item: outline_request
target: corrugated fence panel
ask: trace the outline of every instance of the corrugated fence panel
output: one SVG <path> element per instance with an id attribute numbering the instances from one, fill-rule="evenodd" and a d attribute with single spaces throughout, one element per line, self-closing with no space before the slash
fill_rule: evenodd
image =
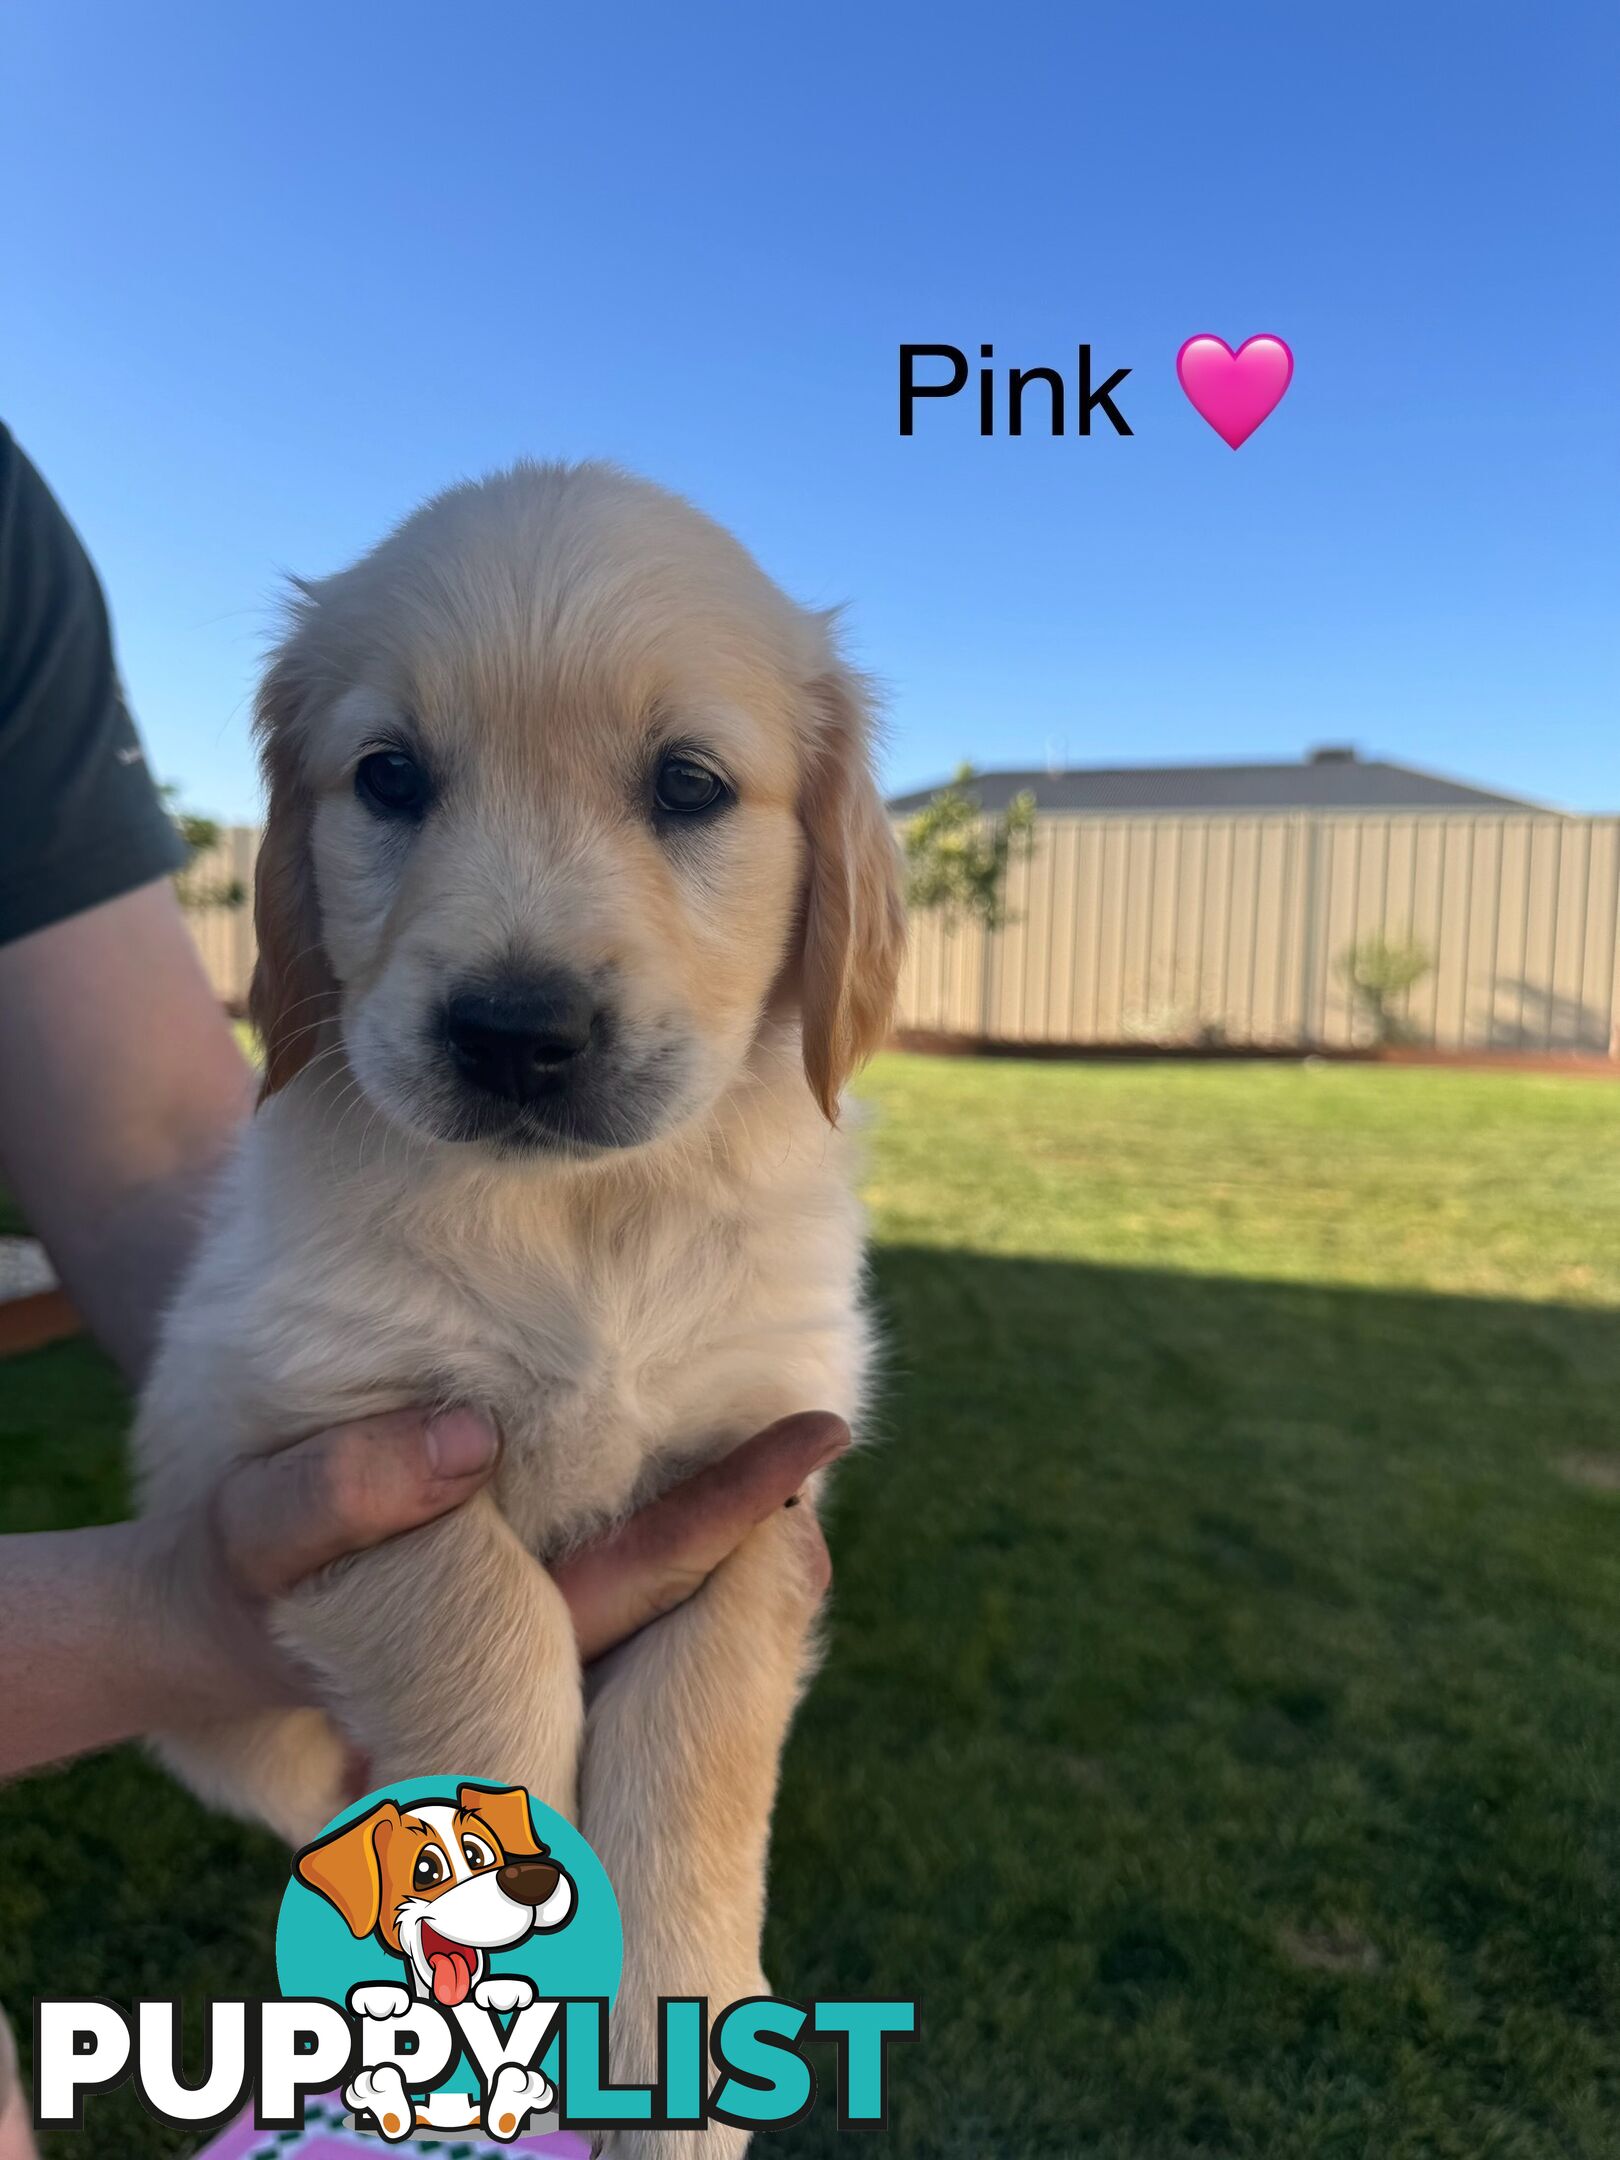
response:
<path id="1" fill-rule="evenodd" d="M 1106 858 L 1109 864 L 1109 899 L 1102 928 L 1104 957 L 1102 984 L 1106 1024 L 1114 1040 L 1130 1038 L 1134 987 L 1131 950 L 1138 847 L 1140 828 L 1135 822 L 1118 821 L 1105 835 Z"/>
<path id="2" fill-rule="evenodd" d="M 1532 829 L 1527 819 L 1504 820 L 1501 854 L 1501 878 L 1494 976 L 1490 1010 L 1490 1039 L 1492 1048 L 1518 1048 L 1521 1044 L 1526 955 L 1528 951 L 1533 900 L 1532 869 Z"/>
<path id="3" fill-rule="evenodd" d="M 1124 846 L 1123 896 L 1120 909 L 1117 1002 L 1117 1029 L 1123 1039 L 1136 1040 L 1151 1032 L 1155 1016 L 1152 1012 L 1148 960 L 1156 830 L 1149 820 L 1131 820 L 1123 826 Z"/>
<path id="4" fill-rule="evenodd" d="M 244 896 L 240 905 L 188 905 L 186 914 L 215 994 L 228 1003 L 244 1001 L 256 951 L 253 934 L 251 898 L 259 835 L 253 827 L 224 828 L 215 847 L 195 859 L 185 878 L 188 894 L 203 895 L 236 886 Z"/>
<path id="5" fill-rule="evenodd" d="M 1426 927 L 1430 949 L 1438 956 L 1425 1005 L 1428 1022 L 1425 1039 L 1433 1045 L 1443 1040 L 1461 1043 L 1466 1011 L 1466 940 L 1471 891 L 1473 836 L 1472 821 L 1437 820 L 1435 896 L 1433 912 Z"/>
<path id="6" fill-rule="evenodd" d="M 901 1025 L 1012 1041 L 1349 1047 L 1367 1038 L 1369 1023 L 1350 982 L 1349 955 L 1369 938 L 1420 946 L 1431 965 L 1391 1002 L 1403 1038 L 1438 1048 L 1615 1052 L 1620 999 L 1620 821 L 1517 814 L 1392 813 L 1326 817 L 1281 813 L 1214 816 L 1043 817 L 1033 850 L 1010 869 L 1005 926 L 995 933 L 918 918 L 901 997 Z"/>
<path id="7" fill-rule="evenodd" d="M 1096 820 L 1075 820 L 1079 852 L 1074 971 L 1072 997 L 1073 1041 L 1097 1040 L 1100 973 L 1100 933 L 1104 918 L 1104 825 Z"/>
<path id="8" fill-rule="evenodd" d="M 1040 825 L 1026 867 L 1024 899 L 1017 928 L 1022 934 L 1022 951 L 1017 969 L 1017 1003 L 1024 1018 L 1024 1041 L 1052 1041 L 1052 948 L 1058 934 L 1058 829 L 1052 825 Z"/>
<path id="9" fill-rule="evenodd" d="M 1074 981 L 1079 903 L 1079 874 L 1080 828 L 1072 822 L 1054 835 L 1055 860 L 1051 888 L 1050 943 L 1047 959 L 1048 1007 L 1048 1039 L 1059 1042 L 1072 1040 L 1075 1023 Z"/>
<path id="10" fill-rule="evenodd" d="M 1584 927 L 1585 963 L 1582 987 L 1583 1027 L 1589 1048 L 1611 1056 L 1620 1054 L 1617 1027 L 1620 1022 L 1616 993 L 1620 990 L 1620 875 L 1620 823 L 1592 823 L 1592 844 L 1587 883 L 1587 915 Z"/>

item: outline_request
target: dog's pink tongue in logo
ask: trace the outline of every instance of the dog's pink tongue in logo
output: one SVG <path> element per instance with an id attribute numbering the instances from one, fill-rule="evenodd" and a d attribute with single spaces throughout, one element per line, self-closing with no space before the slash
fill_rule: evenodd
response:
<path id="1" fill-rule="evenodd" d="M 471 1962 L 463 1952 L 441 1952 L 431 1959 L 434 1995 L 438 2001 L 448 2007 L 455 2007 L 463 2001 L 469 1991 L 471 1976 Z"/>
<path id="2" fill-rule="evenodd" d="M 437 2002 L 449 2009 L 458 2006 L 468 1995 L 476 1972 L 478 1953 L 451 1941 L 429 1925 L 424 1925 L 422 1932 L 422 1948 L 432 1975 L 432 1991 Z"/>
<path id="3" fill-rule="evenodd" d="M 1294 358 L 1286 342 L 1271 334 L 1249 336 L 1235 353 L 1217 335 L 1200 334 L 1188 339 L 1177 354 L 1176 367 L 1181 386 L 1194 408 L 1235 451 L 1275 409 L 1290 385 Z"/>

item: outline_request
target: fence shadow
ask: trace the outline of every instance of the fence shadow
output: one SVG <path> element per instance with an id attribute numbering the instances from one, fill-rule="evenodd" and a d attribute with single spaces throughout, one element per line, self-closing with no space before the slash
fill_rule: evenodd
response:
<path id="1" fill-rule="evenodd" d="M 1532 1050 L 1561 1049 L 1609 1057 L 1614 1054 L 1609 1008 L 1554 992 L 1535 982 L 1515 978 L 1502 980 L 1496 987 L 1494 1010 L 1488 1014 L 1489 1047 Z"/>

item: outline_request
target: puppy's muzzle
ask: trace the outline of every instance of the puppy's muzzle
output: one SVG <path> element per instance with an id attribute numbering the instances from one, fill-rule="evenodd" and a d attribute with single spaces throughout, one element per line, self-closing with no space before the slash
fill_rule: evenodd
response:
<path id="1" fill-rule="evenodd" d="M 538 1908 L 545 1905 L 555 1892 L 561 1879 L 559 1867 L 548 1861 L 537 1859 L 506 1863 L 496 1870 L 496 1881 L 501 1891 L 509 1898 L 520 1905 Z"/>
<path id="2" fill-rule="evenodd" d="M 444 1010 L 443 1033 L 452 1063 L 466 1086 L 515 1105 L 529 1105 L 555 1094 L 571 1082 L 582 1059 L 601 1029 L 603 1016 L 589 987 L 576 975 L 557 973 L 530 982 L 483 989 L 465 989 L 452 994 Z"/>

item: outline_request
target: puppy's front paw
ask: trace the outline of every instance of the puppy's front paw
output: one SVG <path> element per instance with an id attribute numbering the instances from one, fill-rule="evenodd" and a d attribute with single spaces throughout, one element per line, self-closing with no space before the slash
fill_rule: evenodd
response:
<path id="1" fill-rule="evenodd" d="M 549 2110 L 555 2101 L 555 2092 L 543 2074 L 516 2064 L 505 2064 L 497 2073 L 484 2108 L 484 2122 L 487 2133 L 503 2143 L 519 2134 L 531 2113 Z"/>
<path id="2" fill-rule="evenodd" d="M 499 2013 L 518 2011 L 528 2007 L 536 2000 L 536 1987 L 527 1976 L 519 1975 L 493 1975 L 478 1983 L 472 1991 L 475 2004 L 488 2011 Z"/>
<path id="3" fill-rule="evenodd" d="M 392 1983 L 359 1984 L 349 1992 L 348 2003 L 354 2014 L 363 2018 L 378 2020 L 392 2020 L 406 2016 L 410 2008 L 410 1995 L 405 1987 Z"/>
<path id="4" fill-rule="evenodd" d="M 400 2070 L 395 2065 L 384 2065 L 376 2069 L 360 2071 L 343 2091 L 344 2102 L 358 2115 L 368 2114 L 374 2119 L 385 2139 L 395 2143 L 408 2136 L 414 2126 L 414 2108 L 408 2097 Z"/>
<path id="5" fill-rule="evenodd" d="M 740 2160 L 750 2147 L 750 2131 L 713 2121 L 698 2129 L 622 2129 L 600 2133 L 597 2150 L 603 2160 Z M 621 2082 L 648 2082 L 656 2073 L 659 2055 L 656 2020 L 649 2005 L 657 1998 L 651 1982 L 627 1971 L 613 2015 L 615 2077 Z M 724 2003 L 771 1994 L 769 1983 L 757 1972 L 710 1988 L 709 2001 Z M 687 1975 L 661 1984 L 664 1993 L 698 1995 L 705 1991 Z"/>

